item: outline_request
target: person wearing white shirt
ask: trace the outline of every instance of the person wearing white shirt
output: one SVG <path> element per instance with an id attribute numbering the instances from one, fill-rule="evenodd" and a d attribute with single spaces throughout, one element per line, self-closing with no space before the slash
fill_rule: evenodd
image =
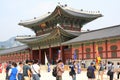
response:
<path id="1" fill-rule="evenodd" d="M 37 74 L 40 74 L 40 66 L 38 64 L 38 60 L 34 60 L 34 63 L 31 67 L 32 74 L 33 80 L 40 80 L 40 76 Z"/>
<path id="2" fill-rule="evenodd" d="M 18 79 L 19 80 L 23 80 L 23 64 L 24 63 L 20 62 L 18 68 L 17 66 L 18 72 L 18 77 L 17 75 Z"/>

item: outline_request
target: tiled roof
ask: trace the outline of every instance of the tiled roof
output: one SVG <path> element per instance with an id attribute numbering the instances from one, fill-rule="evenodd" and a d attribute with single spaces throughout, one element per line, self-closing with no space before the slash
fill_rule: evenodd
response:
<path id="1" fill-rule="evenodd" d="M 77 37 L 73 39 L 63 43 L 64 44 L 69 44 L 79 42 L 87 41 L 91 40 L 95 40 L 107 38 L 116 37 L 120 37 L 120 25 L 116 25 L 116 26 L 109 27 L 96 30 L 94 30 L 86 32 L 81 33 L 80 36 Z"/>
<path id="2" fill-rule="evenodd" d="M 10 53 L 16 52 L 22 50 L 27 49 L 29 47 L 26 45 L 21 45 L 23 46 L 12 47 L 14 48 L 9 48 L 4 50 L 0 50 L 0 55 Z"/>
<path id="3" fill-rule="evenodd" d="M 50 18 L 55 15 L 56 14 L 52 14 L 57 11 L 56 9 L 62 9 L 60 10 L 62 11 L 61 14 L 62 12 L 67 14 L 72 16 L 84 18 L 92 19 L 93 20 L 97 18 L 102 16 L 103 15 L 98 12 L 89 11 L 77 10 L 70 8 L 66 6 L 62 7 L 64 6 L 57 6 L 56 8 L 53 12 L 49 13 L 51 12 L 49 12 L 46 14 L 40 17 L 35 17 L 34 19 L 23 21 L 20 22 L 19 25 L 26 26 L 34 24 L 43 22 L 44 20 Z M 54 18 L 55 17 L 53 17 L 53 18 Z"/>

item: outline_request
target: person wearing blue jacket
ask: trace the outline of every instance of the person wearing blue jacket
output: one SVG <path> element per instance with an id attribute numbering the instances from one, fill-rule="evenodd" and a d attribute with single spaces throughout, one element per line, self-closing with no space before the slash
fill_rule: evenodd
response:
<path id="1" fill-rule="evenodd" d="M 9 80 L 17 80 L 17 77 L 16 79 L 18 71 L 16 67 L 17 67 L 17 64 L 14 62 L 12 62 L 11 68 L 8 73 L 9 77 Z"/>

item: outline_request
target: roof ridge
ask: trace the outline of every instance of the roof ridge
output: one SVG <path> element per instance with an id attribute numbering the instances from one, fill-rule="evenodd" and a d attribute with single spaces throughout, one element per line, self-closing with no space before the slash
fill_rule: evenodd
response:
<path id="1" fill-rule="evenodd" d="M 80 32 L 82 33 L 86 33 L 98 31 L 108 29 L 116 27 L 120 27 L 120 25 L 116 25 L 114 26 L 106 27 L 98 29 L 85 32 Z"/>
<path id="2" fill-rule="evenodd" d="M 67 10 L 74 11 L 79 13 L 92 14 L 96 15 L 101 14 L 100 11 L 87 11 L 82 9 L 80 10 L 66 6 L 62 7 L 64 6 L 59 6 L 62 8 L 63 8 Z"/>

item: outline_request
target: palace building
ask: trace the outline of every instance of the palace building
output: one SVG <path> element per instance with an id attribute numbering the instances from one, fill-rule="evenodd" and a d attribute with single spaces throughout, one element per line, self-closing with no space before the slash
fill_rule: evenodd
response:
<path id="1" fill-rule="evenodd" d="M 34 17 L 34 19 L 24 21 L 20 21 L 19 25 L 29 28 L 34 31 L 36 35 L 34 36 L 29 35 L 27 36 L 18 36 L 17 35 L 16 40 L 21 42 L 25 44 L 26 45 L 10 48 L 5 50 L 1 50 L 0 53 L 0 62 L 10 61 L 14 61 L 18 62 L 19 61 L 23 61 L 27 59 L 31 59 L 31 60 L 35 59 L 39 59 L 42 64 L 45 64 L 45 55 L 50 63 L 55 63 L 58 58 L 60 57 L 64 62 L 64 63 L 69 59 L 73 59 L 75 55 L 77 59 L 88 60 L 92 60 L 96 58 L 97 57 L 96 52 L 96 46 L 98 46 L 98 50 L 100 57 L 104 60 L 108 60 L 112 59 L 115 60 L 119 60 L 120 56 L 120 25 L 117 25 L 105 28 L 95 30 L 87 31 L 82 31 L 82 27 L 84 27 L 84 25 L 98 18 L 102 17 L 102 13 L 101 15 L 99 11 L 95 12 L 96 11 L 84 11 L 83 9 L 79 10 L 74 9 L 70 8 L 66 5 L 58 5 L 53 12 L 49 12 L 46 14 L 40 17 Z"/>

